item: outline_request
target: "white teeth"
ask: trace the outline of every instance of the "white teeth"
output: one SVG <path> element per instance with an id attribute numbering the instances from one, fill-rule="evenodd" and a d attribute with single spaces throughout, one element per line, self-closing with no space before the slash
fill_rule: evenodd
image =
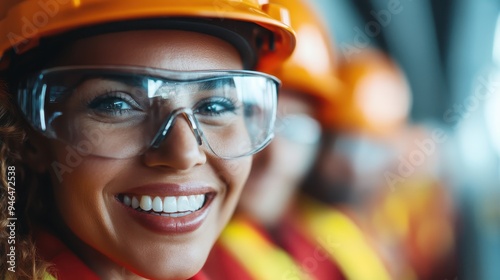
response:
<path id="1" fill-rule="evenodd" d="M 191 210 L 190 208 L 189 201 L 187 196 L 179 196 L 177 199 L 177 212 L 182 212 Z"/>
<path id="2" fill-rule="evenodd" d="M 205 201 L 205 195 L 199 194 L 200 195 L 178 196 L 167 196 L 163 198 L 158 196 L 153 197 L 146 195 L 141 196 L 140 200 L 135 196 L 131 196 L 123 195 L 123 203 L 135 209 L 139 208 L 145 211 L 155 211 L 151 213 L 158 214 L 163 213 L 168 216 L 175 217 L 183 216 L 200 209 L 203 205 Z"/>
<path id="3" fill-rule="evenodd" d="M 189 204 L 191 209 L 195 208 L 197 205 L 196 200 L 196 196 L 194 195 L 190 195 L 192 196 L 188 196 Z"/>
<path id="4" fill-rule="evenodd" d="M 138 208 L 140 203 L 139 203 L 138 199 L 134 196 L 132 199 L 132 203 L 131 204 L 132 208 L 136 209 L 137 208 Z"/>
<path id="5" fill-rule="evenodd" d="M 158 197 L 155 197 L 152 203 L 152 209 L 156 212 L 162 212 L 163 210 L 163 203 L 161 198 L 157 196 Z"/>
<path id="6" fill-rule="evenodd" d="M 166 198 L 165 196 L 163 203 L 164 203 L 163 212 L 169 213 L 173 213 L 177 212 L 177 200 L 176 198 L 171 196 L 167 196 Z"/>
<path id="7" fill-rule="evenodd" d="M 130 197 L 125 195 L 123 198 L 123 201 L 125 205 L 130 206 L 131 206 L 131 199 Z"/>
<path id="8" fill-rule="evenodd" d="M 195 203 L 196 209 L 198 209 L 202 207 L 205 200 L 205 195 L 196 195 L 195 197 L 196 199 L 195 198 L 196 205 Z"/>
<path id="9" fill-rule="evenodd" d="M 152 208 L 152 200 L 150 196 L 145 195 L 141 197 L 140 206 L 142 210 L 146 211 L 150 211 Z"/>

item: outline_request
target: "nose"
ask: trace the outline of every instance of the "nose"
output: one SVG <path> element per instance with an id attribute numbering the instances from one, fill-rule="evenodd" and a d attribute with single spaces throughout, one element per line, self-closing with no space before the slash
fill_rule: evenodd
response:
<path id="1" fill-rule="evenodd" d="M 180 114 L 173 118 L 172 123 L 162 140 L 155 145 L 157 147 L 151 147 L 143 156 L 145 164 L 150 167 L 156 167 L 180 170 L 188 170 L 198 165 L 202 165 L 207 161 L 206 154 L 200 140 L 195 123 L 194 124 L 186 114 Z"/>

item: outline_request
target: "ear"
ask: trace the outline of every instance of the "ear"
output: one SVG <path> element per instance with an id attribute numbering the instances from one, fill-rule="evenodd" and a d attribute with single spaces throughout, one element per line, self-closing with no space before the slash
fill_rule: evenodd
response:
<path id="1" fill-rule="evenodd" d="M 38 173 L 43 173 L 47 171 L 50 165 L 49 144 L 46 138 L 31 130 L 27 131 L 27 138 L 24 142 L 20 144 L 20 148 L 22 160 L 25 164 Z"/>

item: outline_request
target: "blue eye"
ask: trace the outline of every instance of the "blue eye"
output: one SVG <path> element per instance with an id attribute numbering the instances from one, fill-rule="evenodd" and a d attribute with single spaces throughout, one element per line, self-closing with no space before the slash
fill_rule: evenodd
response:
<path id="1" fill-rule="evenodd" d="M 215 116 L 224 114 L 229 113 L 235 113 L 236 109 L 237 109 L 233 101 L 229 100 L 231 99 L 217 97 L 219 98 L 212 98 L 203 100 L 196 105 L 195 113 L 203 115 L 211 116 Z"/>
<path id="2" fill-rule="evenodd" d="M 103 110 L 110 110 L 108 111 L 117 110 L 123 110 L 132 109 L 132 107 L 125 101 L 118 98 L 108 98 L 104 100 L 98 100 L 97 102 L 93 102 L 90 104 L 90 108 L 94 109 Z"/>
<path id="3" fill-rule="evenodd" d="M 98 112 L 106 114 L 110 114 L 114 115 L 118 114 L 122 114 L 129 111 L 135 110 L 139 110 L 140 106 L 130 97 L 124 94 L 120 94 L 114 95 L 106 94 L 108 95 L 101 96 L 94 99 L 88 104 L 89 108 Z"/>

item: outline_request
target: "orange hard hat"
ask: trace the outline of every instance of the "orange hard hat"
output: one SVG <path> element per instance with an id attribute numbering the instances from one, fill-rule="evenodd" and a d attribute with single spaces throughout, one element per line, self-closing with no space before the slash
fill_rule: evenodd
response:
<path id="1" fill-rule="evenodd" d="M 353 54 L 347 59 L 340 62 L 338 68 L 338 74 L 343 86 L 341 92 L 341 104 L 336 115 L 334 129 L 339 130 L 361 131 L 381 135 L 389 133 L 402 126 L 407 120 L 411 103 L 411 92 L 405 76 L 397 64 L 387 55 L 380 51 L 365 49 L 359 53 Z"/>
<path id="2" fill-rule="evenodd" d="M 222 37 L 235 45 L 239 51 L 247 68 L 253 68 L 258 63 L 280 63 L 292 53 L 295 44 L 294 31 L 289 27 L 287 11 L 281 7 L 263 0 L 197 0 L 183 1 L 161 0 L 8 0 L 0 0 L 0 69 L 8 68 L 11 59 L 17 55 L 26 53 L 45 43 L 46 38 L 53 38 L 85 28 L 85 35 L 92 34 L 131 29 L 177 29 L 207 33 L 211 35 Z"/>
<path id="3" fill-rule="evenodd" d="M 334 106 L 335 102 L 335 93 L 339 83 L 336 77 L 336 59 L 332 40 L 329 36 L 324 24 L 321 20 L 319 14 L 314 11 L 312 6 L 305 0 L 270 0 L 272 3 L 282 5 L 289 11 L 291 24 L 292 28 L 296 31 L 297 41 L 296 47 L 291 57 L 277 68 L 271 64 L 265 65 L 261 70 L 277 77 L 282 81 L 282 87 L 301 94 L 306 94 L 316 99 L 319 105 L 318 118 L 323 124 L 327 123 L 335 112 Z"/>

